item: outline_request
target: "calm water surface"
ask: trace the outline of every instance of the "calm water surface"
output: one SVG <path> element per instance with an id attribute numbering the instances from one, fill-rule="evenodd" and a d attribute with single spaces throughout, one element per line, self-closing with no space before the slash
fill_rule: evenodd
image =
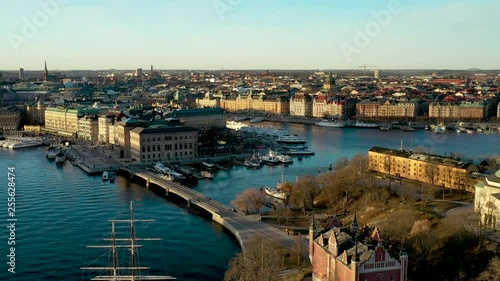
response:
<path id="1" fill-rule="evenodd" d="M 240 250 L 235 240 L 217 224 L 189 213 L 184 209 L 149 191 L 120 177 L 115 183 L 103 182 L 99 176 L 91 176 L 68 163 L 60 167 L 45 158 L 45 147 L 14 150 L 0 149 L 0 184 L 3 190 L 0 199 L 4 208 L 0 210 L 0 221 L 7 226 L 7 167 L 15 167 L 16 181 L 16 274 L 8 273 L 7 257 L 8 253 L 7 240 L 9 232 L 6 226 L 0 232 L 0 257 L 0 280 L 89 280 L 90 276 L 79 268 L 97 260 L 96 266 L 107 265 L 107 255 L 99 259 L 103 252 L 97 249 L 87 249 L 86 245 L 102 244 L 101 238 L 109 237 L 110 228 L 109 219 L 128 219 L 128 201 L 135 201 L 136 218 L 155 218 L 157 223 L 142 223 L 137 226 L 138 236 L 164 238 L 161 242 L 144 242 L 145 248 L 140 254 L 140 264 L 153 267 L 151 274 L 170 274 L 181 280 L 222 280 L 228 262 Z M 319 170 L 324 171 L 341 156 L 350 157 L 358 153 L 365 153 L 374 145 L 399 149 L 402 139 L 404 150 L 422 146 L 437 153 L 458 152 L 470 157 L 498 154 L 500 135 L 468 134 L 450 133 L 439 135 L 424 131 L 409 132 L 393 131 L 386 132 L 370 129 L 339 129 L 296 124 L 264 123 L 258 125 L 285 129 L 309 139 L 306 145 L 317 154 L 311 157 L 295 158 L 294 163 L 285 167 L 279 166 L 250 169 L 237 165 L 229 171 L 218 171 L 212 181 L 205 180 L 197 183 L 193 188 L 228 205 L 236 194 L 247 188 L 263 185 L 273 185 L 282 178 L 294 181 L 298 177 L 308 174 L 317 174 Z M 126 230 L 119 226 L 119 234 Z"/>

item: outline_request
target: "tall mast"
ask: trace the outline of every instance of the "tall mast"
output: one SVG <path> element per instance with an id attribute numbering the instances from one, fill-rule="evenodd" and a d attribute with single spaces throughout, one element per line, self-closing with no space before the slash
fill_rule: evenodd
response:
<path id="1" fill-rule="evenodd" d="M 111 245 L 93 246 L 86 246 L 89 248 L 107 248 L 112 250 L 112 262 L 111 266 L 83 267 L 80 269 L 89 270 L 109 271 L 111 275 L 102 275 L 94 277 L 92 280 L 111 281 L 128 281 L 151 280 L 174 280 L 177 278 L 170 276 L 141 276 L 141 270 L 150 270 L 150 267 L 143 267 L 138 265 L 136 254 L 137 249 L 143 246 L 136 243 L 137 240 L 146 241 L 155 241 L 162 240 L 159 238 L 137 238 L 135 231 L 135 222 L 153 222 L 156 220 L 136 220 L 134 217 L 133 206 L 133 202 L 130 202 L 130 220 L 111 220 L 112 228 L 112 233 L 111 238 L 103 240 L 108 241 L 112 241 Z M 130 227 L 130 238 L 116 238 L 115 223 L 128 223 Z M 120 266 L 117 248 L 128 248 L 130 251 L 130 266 Z M 119 244 L 119 242 L 125 242 L 128 244 Z M 125 271 L 129 274 L 122 275 Z"/>

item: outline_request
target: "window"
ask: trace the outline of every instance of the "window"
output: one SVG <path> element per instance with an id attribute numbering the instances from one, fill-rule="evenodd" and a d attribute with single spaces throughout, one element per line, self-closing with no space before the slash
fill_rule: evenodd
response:
<path id="1" fill-rule="evenodd" d="M 395 281 L 395 275 L 393 275 L 395 274 L 391 275 L 391 281 Z"/>
<path id="2" fill-rule="evenodd" d="M 147 146 L 147 152 L 150 152 L 150 146 Z"/>
<path id="3" fill-rule="evenodd" d="M 144 152 L 145 152 L 145 147 L 143 145 L 141 151 Z"/>

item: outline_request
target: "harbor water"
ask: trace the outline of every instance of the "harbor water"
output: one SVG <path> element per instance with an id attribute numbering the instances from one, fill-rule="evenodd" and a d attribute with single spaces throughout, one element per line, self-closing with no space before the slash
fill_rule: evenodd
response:
<path id="1" fill-rule="evenodd" d="M 156 219 L 156 223 L 138 223 L 136 232 L 139 237 L 160 237 L 163 241 L 145 241 L 139 255 L 140 265 L 153 267 L 149 274 L 160 275 L 169 274 L 181 280 L 221 280 L 229 262 L 239 250 L 239 246 L 233 237 L 216 223 L 189 213 L 186 209 L 122 177 L 118 177 L 114 183 L 103 182 L 100 176 L 89 175 L 67 161 L 59 166 L 45 157 L 46 146 L 16 150 L 0 148 L 0 184 L 2 188 L 0 218 L 4 225 L 0 231 L 0 253 L 1 259 L 0 280 L 89 280 L 93 277 L 79 268 L 87 265 L 102 266 L 108 265 L 108 255 L 99 249 L 87 249 L 87 245 L 101 245 L 105 243 L 102 239 L 110 237 L 111 226 L 108 219 L 129 219 L 128 206 L 130 201 L 135 201 L 135 219 Z M 225 204 L 230 204 L 235 195 L 247 188 L 274 184 L 282 178 L 292 181 L 303 175 L 327 171 L 329 164 L 343 156 L 350 157 L 358 153 L 366 153 L 373 145 L 399 149 L 402 141 L 404 150 L 415 149 L 419 146 L 438 154 L 458 152 L 472 158 L 498 154 L 500 139 L 499 134 L 458 134 L 454 132 L 439 135 L 421 130 L 414 132 L 404 132 L 397 130 L 382 132 L 377 129 L 341 129 L 298 124 L 287 124 L 262 122 L 257 125 L 284 129 L 308 139 L 307 145 L 317 155 L 298 158 L 294 156 L 294 163 L 286 166 L 264 166 L 255 170 L 236 165 L 228 171 L 217 171 L 213 180 L 202 180 L 191 187 Z M 7 243 L 12 233 L 7 226 L 11 223 L 7 209 L 8 197 L 8 172 L 10 167 L 14 167 L 15 183 L 15 273 L 8 272 L 11 246 Z M 125 232 L 125 226 L 119 226 L 119 233 Z"/>

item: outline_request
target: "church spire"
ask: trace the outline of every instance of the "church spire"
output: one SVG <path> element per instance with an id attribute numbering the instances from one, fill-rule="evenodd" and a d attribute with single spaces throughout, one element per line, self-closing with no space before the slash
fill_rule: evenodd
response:
<path id="1" fill-rule="evenodd" d="M 42 77 L 43 81 L 48 81 L 48 72 L 46 60 L 45 59 L 44 69 Z"/>

